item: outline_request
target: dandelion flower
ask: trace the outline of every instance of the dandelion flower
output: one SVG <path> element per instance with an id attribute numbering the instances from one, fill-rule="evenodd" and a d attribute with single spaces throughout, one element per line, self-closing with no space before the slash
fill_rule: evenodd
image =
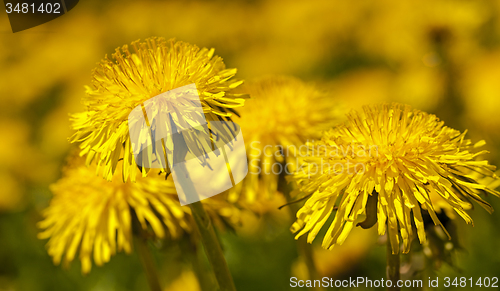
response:
<path id="1" fill-rule="evenodd" d="M 327 93 L 317 89 L 314 85 L 305 83 L 296 78 L 283 76 L 269 76 L 244 84 L 240 90 L 249 94 L 251 98 L 240 111 L 241 117 L 234 120 L 239 124 L 244 135 L 249 161 L 249 173 L 244 182 L 237 185 L 229 192 L 229 200 L 236 201 L 242 195 L 245 201 L 252 203 L 256 201 L 257 196 L 269 198 L 277 191 L 279 174 L 286 171 L 292 172 L 296 164 L 296 159 L 299 155 L 299 147 L 309 139 L 318 138 L 320 132 L 333 126 L 340 115 L 340 111 L 330 99 Z"/>
<path id="2" fill-rule="evenodd" d="M 200 49 L 196 46 L 184 42 L 159 38 L 150 38 L 143 42 L 137 41 L 132 43 L 132 52 L 126 45 L 112 53 L 113 61 L 106 57 L 92 73 L 92 87 L 87 87 L 83 103 L 87 107 L 86 111 L 72 115 L 73 127 L 77 132 L 70 138 L 71 142 L 80 142 L 81 155 L 87 155 L 87 165 L 95 159 L 101 168 L 104 179 L 111 180 L 119 161 L 123 159 L 122 171 L 124 182 L 129 178 L 134 180 L 136 171 L 132 170 L 136 165 L 131 149 L 128 124 L 128 116 L 134 108 L 153 97 L 176 88 L 191 84 L 196 85 L 205 116 L 209 120 L 228 120 L 236 107 L 242 106 L 244 102 L 243 95 L 230 92 L 243 82 L 230 79 L 236 74 L 236 69 L 226 69 L 222 59 L 214 54 L 214 49 Z"/>
<path id="3" fill-rule="evenodd" d="M 74 259 L 78 250 L 83 274 L 90 272 L 92 264 L 91 260 L 92 256 L 96 265 L 100 266 L 109 261 L 112 255 L 121 251 L 128 253 L 132 251 L 133 220 L 137 217 L 140 227 L 157 239 L 176 239 L 192 230 L 193 224 L 189 207 L 180 206 L 173 180 L 151 174 L 146 177 L 139 177 L 135 183 L 130 181 L 123 183 L 120 179 L 115 177 L 112 181 L 107 181 L 95 175 L 95 167 L 86 167 L 82 158 L 71 160 L 69 165 L 65 168 L 63 177 L 50 187 L 54 196 L 48 208 L 43 211 L 44 220 L 39 223 L 39 227 L 44 230 L 39 235 L 39 239 L 49 239 L 47 246 L 55 264 L 59 264 L 62 260 L 66 267 Z M 205 206 L 212 219 L 220 226 L 230 226 L 234 223 L 238 223 L 239 211 L 234 207 L 216 199 L 206 199 Z"/>
<path id="4" fill-rule="evenodd" d="M 428 213 L 435 225 L 439 225 L 447 233 L 437 216 L 441 209 L 451 209 L 468 223 L 472 223 L 472 219 L 466 211 L 472 208 L 473 200 L 490 212 L 492 208 L 480 195 L 492 194 L 498 197 L 500 193 L 478 182 L 474 175 L 497 178 L 494 173 L 495 167 L 484 160 L 478 160 L 477 156 L 487 152 L 477 150 L 485 141 L 473 143 L 463 133 L 448 127 L 434 115 L 419 111 L 404 105 L 385 105 L 365 106 L 362 112 L 353 112 L 347 115 L 347 122 L 324 133 L 320 141 L 308 144 L 309 156 L 302 167 L 294 174 L 293 179 L 308 199 L 297 214 L 297 219 L 290 230 L 298 233 L 296 238 L 308 232 L 308 241 L 312 242 L 333 211 L 337 211 L 323 241 L 323 247 L 330 249 L 337 244 L 342 244 L 355 224 L 367 228 L 377 224 L 379 235 L 384 235 L 387 230 L 393 253 L 399 253 L 400 236 L 403 243 L 403 252 L 408 253 L 413 235 L 412 224 L 416 225 L 417 235 L 421 244 L 426 241 L 422 213 Z"/>

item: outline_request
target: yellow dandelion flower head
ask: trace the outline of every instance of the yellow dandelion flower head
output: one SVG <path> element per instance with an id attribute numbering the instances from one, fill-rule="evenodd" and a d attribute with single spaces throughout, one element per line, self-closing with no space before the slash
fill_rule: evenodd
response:
<path id="1" fill-rule="evenodd" d="M 72 115 L 72 126 L 77 132 L 70 138 L 71 142 L 80 142 L 81 155 L 87 155 L 87 165 L 95 159 L 102 168 L 102 176 L 110 181 L 119 162 L 123 159 L 123 180 L 135 179 L 135 159 L 131 152 L 128 118 L 132 110 L 149 99 L 163 93 L 186 85 L 195 84 L 202 108 L 207 120 L 229 120 L 235 108 L 243 105 L 245 95 L 232 93 L 232 89 L 237 87 L 243 82 L 232 79 L 236 73 L 236 69 L 226 69 L 221 57 L 214 56 L 214 49 L 201 48 L 184 42 L 159 38 L 149 38 L 143 42 L 137 41 L 132 43 L 132 50 L 126 45 L 121 48 L 117 48 L 111 60 L 107 57 L 100 62 L 92 74 L 92 86 L 86 88 L 86 96 L 82 99 L 87 111 Z M 160 109 L 174 112 L 175 108 Z M 167 104 L 161 102 L 161 106 L 169 106 Z M 158 113 L 158 108 L 151 110 Z"/>
<path id="2" fill-rule="evenodd" d="M 44 220 L 39 223 L 39 227 L 44 230 L 38 236 L 42 239 L 48 239 L 48 252 L 53 258 L 55 264 L 59 264 L 64 257 L 65 266 L 73 260 L 78 250 L 83 273 L 88 273 L 91 268 L 91 256 L 99 267 L 109 260 L 117 251 L 124 251 L 129 254 L 132 249 L 132 210 L 143 229 L 151 228 L 156 237 L 161 238 L 167 237 L 178 238 L 186 231 L 190 231 L 191 227 L 187 214 L 187 209 L 180 206 L 173 183 L 160 182 L 165 179 L 141 178 L 135 183 L 118 181 L 107 181 L 95 175 L 94 168 L 87 168 L 80 158 L 80 162 L 73 161 L 73 165 L 66 167 L 62 178 L 50 187 L 54 195 L 48 208 L 43 211 Z M 154 187 L 155 183 L 163 185 Z"/>
<path id="3" fill-rule="evenodd" d="M 403 252 L 409 252 L 413 235 L 412 224 L 416 225 L 417 235 L 422 244 L 426 241 L 422 214 L 430 216 L 435 225 L 440 225 L 447 234 L 436 213 L 442 209 L 451 210 L 460 216 L 469 224 L 473 221 L 466 211 L 472 208 L 471 201 L 475 201 L 491 213 L 492 207 L 480 197 L 489 193 L 499 197 L 500 193 L 480 183 L 475 175 L 496 178 L 494 171 L 496 167 L 476 157 L 486 152 L 477 150 L 485 141 L 473 144 L 463 133 L 445 126 L 436 116 L 400 104 L 365 106 L 362 112 L 352 112 L 347 115 L 348 120 L 343 124 L 325 132 L 321 140 L 308 144 L 309 156 L 292 177 L 307 200 L 297 214 L 297 219 L 290 230 L 297 233 L 297 238 L 308 232 L 308 241 L 311 243 L 334 210 L 334 218 L 323 239 L 323 247 L 331 249 L 334 245 L 343 243 L 355 224 L 367 228 L 377 224 L 379 235 L 384 235 L 387 229 L 393 253 L 399 253 L 400 237 L 403 242 Z"/>
<path id="4" fill-rule="evenodd" d="M 100 266 L 109 261 L 111 256 L 121 251 L 128 253 L 132 252 L 133 221 L 138 222 L 137 226 L 146 234 L 157 239 L 178 239 L 183 235 L 191 232 L 193 225 L 190 208 L 180 205 L 173 180 L 152 173 L 145 177 L 138 177 L 137 181 L 123 183 L 117 176 L 111 182 L 101 178 L 95 174 L 95 167 L 86 167 L 82 158 L 70 158 L 68 166 L 64 168 L 64 176 L 50 187 L 54 195 L 48 207 L 43 213 L 44 220 L 38 224 L 43 231 L 39 234 L 39 239 L 49 239 L 47 246 L 55 264 L 63 262 L 66 267 L 75 257 L 78 250 L 83 274 L 90 272 L 92 257 L 96 265 Z M 220 229 L 237 226 L 240 222 L 240 211 L 233 205 L 216 197 L 202 201 L 211 218 Z"/>
<path id="5" fill-rule="evenodd" d="M 243 133 L 249 159 L 249 172 L 244 183 L 236 186 L 229 195 L 232 201 L 239 199 L 241 193 L 247 202 L 253 203 L 257 197 L 257 193 L 261 193 L 263 197 L 268 197 L 276 192 L 279 174 L 285 171 L 283 167 L 287 166 L 287 171 L 293 171 L 298 157 L 299 146 L 307 141 L 320 137 L 321 131 L 328 129 L 340 120 L 341 110 L 331 99 L 328 93 L 319 89 L 315 85 L 304 82 L 296 78 L 287 76 L 268 76 L 246 83 L 239 89 L 252 97 L 245 103 L 245 107 L 240 110 L 241 117 L 234 119 L 240 126 Z"/>

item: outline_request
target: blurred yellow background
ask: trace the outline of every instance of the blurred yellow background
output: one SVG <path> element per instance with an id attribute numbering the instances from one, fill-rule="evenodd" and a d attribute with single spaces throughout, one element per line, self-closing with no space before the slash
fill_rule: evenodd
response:
<path id="1" fill-rule="evenodd" d="M 118 47 L 135 40 L 155 36 L 174 38 L 204 47 L 214 47 L 217 55 L 223 57 L 227 66 L 238 68 L 237 78 L 251 79 L 270 74 L 292 75 L 331 91 L 331 97 L 346 104 L 346 110 L 366 104 L 393 101 L 409 104 L 419 109 L 435 114 L 457 130 L 469 130 L 468 136 L 474 141 L 486 139 L 491 164 L 500 164 L 500 1 L 433 0 L 407 1 L 388 0 L 370 1 L 319 0 L 161 1 L 94 1 L 86 0 L 62 17 L 37 27 L 13 34 L 5 11 L 0 11 L 0 137 L 0 290 L 141 290 L 146 284 L 135 256 L 118 255 L 108 266 L 94 270 L 89 277 L 81 277 L 76 263 L 69 272 L 53 266 L 44 248 L 45 242 L 36 240 L 36 222 L 40 220 L 40 210 L 47 206 L 51 195 L 48 186 L 60 177 L 60 169 L 70 148 L 67 138 L 72 135 L 67 114 L 83 110 L 80 100 L 84 93 L 84 85 L 90 84 L 90 73 L 98 61 Z M 239 290 L 288 290 L 290 272 L 301 273 L 288 222 L 266 222 L 256 237 L 223 235 L 228 261 Z M 496 213 L 490 216 L 480 208 L 472 212 L 476 227 L 458 223 L 463 251 L 459 251 L 456 264 L 463 272 L 444 266 L 437 274 L 441 276 L 491 277 L 500 275 L 500 255 L 496 249 L 500 237 L 500 216 Z M 327 254 L 318 248 L 320 271 L 329 276 L 355 276 L 384 277 L 384 249 L 361 233 L 349 239 L 345 245 Z M 182 251 L 171 245 L 167 251 L 159 254 L 168 290 L 200 290 L 188 268 L 176 269 L 175 264 Z M 500 209 L 500 202 L 489 199 L 496 210 Z"/>

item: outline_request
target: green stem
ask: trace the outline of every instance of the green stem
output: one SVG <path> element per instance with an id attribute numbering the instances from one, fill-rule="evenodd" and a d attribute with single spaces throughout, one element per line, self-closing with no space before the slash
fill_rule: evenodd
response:
<path id="1" fill-rule="evenodd" d="M 398 280 L 400 280 L 400 258 L 399 253 L 397 254 L 393 254 L 389 236 L 387 234 L 387 244 L 386 242 L 387 250 L 387 265 L 386 269 L 387 275 L 387 280 L 391 280 L 392 284 L 392 287 L 387 287 L 387 290 L 392 291 L 399 291 L 400 289 L 397 285 Z"/>
<path id="2" fill-rule="evenodd" d="M 206 258 L 203 253 L 199 251 L 199 242 L 201 242 L 200 235 L 196 228 L 195 230 L 191 235 L 187 243 L 180 246 L 183 247 L 183 253 L 190 255 L 190 260 L 192 268 L 198 280 L 199 286 L 201 291 L 209 291 L 216 290 L 218 286 L 216 282 L 215 277 L 209 272 L 207 270 L 205 262 Z"/>
<path id="3" fill-rule="evenodd" d="M 147 244 L 147 239 L 141 237 L 137 237 L 136 242 L 138 252 L 145 271 L 146 275 L 151 291 L 162 291 L 157 273 L 154 262 Z"/>
<path id="4" fill-rule="evenodd" d="M 189 204 L 195 221 L 198 228 L 205 251 L 212 268 L 221 291 L 236 291 L 235 286 L 221 248 L 216 234 L 210 219 L 204 209 L 204 208 L 200 201 Z"/>

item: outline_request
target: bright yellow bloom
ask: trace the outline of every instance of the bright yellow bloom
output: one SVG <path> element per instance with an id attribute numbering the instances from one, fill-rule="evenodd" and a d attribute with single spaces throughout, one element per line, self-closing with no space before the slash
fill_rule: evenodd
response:
<path id="1" fill-rule="evenodd" d="M 157 238 L 175 239 L 186 233 L 190 232 L 193 226 L 189 206 L 180 206 L 173 180 L 152 173 L 144 178 L 139 176 L 135 183 L 130 181 L 123 183 L 117 176 L 111 181 L 107 181 L 95 175 L 95 168 L 89 168 L 84 165 L 83 159 L 75 159 L 65 168 L 63 177 L 50 187 L 54 195 L 49 207 L 43 212 L 44 220 L 38 224 L 44 231 L 38 235 L 42 239 L 49 239 L 47 246 L 55 264 L 59 264 L 62 260 L 66 266 L 74 259 L 78 249 L 82 267 L 82 273 L 90 273 L 92 256 L 96 265 L 100 266 L 109 261 L 111 256 L 120 251 L 132 252 L 132 238 L 134 215 L 142 228 Z M 214 197 L 203 201 L 207 211 L 216 225 L 221 226 L 231 225 L 238 223 L 239 211 L 228 203 Z"/>
<path id="2" fill-rule="evenodd" d="M 214 56 L 214 49 L 199 48 L 184 42 L 159 38 L 150 38 L 143 42 L 132 42 L 133 52 L 126 45 L 116 51 L 112 56 L 114 61 L 105 58 L 93 72 L 92 88 L 88 87 L 83 103 L 87 106 L 87 111 L 72 115 L 73 127 L 77 131 L 71 138 L 71 142 L 80 142 L 81 155 L 87 155 L 87 165 L 95 159 L 103 169 L 102 176 L 110 181 L 119 161 L 123 157 L 123 180 L 134 179 L 136 171 L 131 169 L 137 167 L 131 151 L 128 123 L 128 116 L 134 108 L 149 99 L 162 93 L 176 88 L 195 83 L 205 115 L 208 120 L 227 120 L 236 107 L 242 106 L 244 102 L 243 96 L 229 92 L 240 85 L 242 81 L 229 80 L 236 74 L 236 69 L 226 69 L 221 57 Z M 163 171 L 170 171 L 166 167 Z"/>
<path id="3" fill-rule="evenodd" d="M 305 204 L 297 213 L 297 220 L 292 227 L 292 232 L 298 232 L 297 238 L 308 232 L 308 241 L 312 242 L 334 209 L 335 217 L 323 239 L 323 247 L 331 249 L 335 244 L 342 244 L 356 223 L 365 228 L 378 224 L 378 234 L 383 235 L 387 229 L 393 253 L 399 253 L 400 235 L 403 242 L 403 252 L 409 252 L 412 234 L 412 222 L 416 226 L 418 237 L 422 244 L 426 241 L 422 211 L 429 214 L 435 224 L 443 227 L 436 214 L 441 208 L 453 210 L 468 223 L 473 223 L 466 211 L 472 208 L 471 201 L 475 201 L 491 213 L 492 207 L 479 196 L 488 193 L 496 196 L 500 194 L 477 181 L 473 173 L 496 178 L 495 167 L 484 160 L 476 160 L 477 156 L 487 151 L 476 151 L 485 141 L 474 144 L 458 131 L 447 127 L 435 116 L 399 104 L 365 106 L 363 112 L 349 113 L 347 122 L 325 133 L 321 141 L 308 144 L 310 155 L 303 167 L 296 172 L 293 177 L 302 192 L 309 197 Z"/>
<path id="4" fill-rule="evenodd" d="M 253 203 L 258 197 L 268 197 L 277 191 L 279 175 L 285 172 L 285 165 L 288 172 L 294 171 L 297 162 L 299 146 L 308 141 L 319 137 L 322 130 L 326 130 L 336 123 L 340 114 L 340 110 L 330 98 L 327 93 L 320 90 L 311 84 L 307 84 L 296 78 L 281 76 L 269 76 L 245 84 L 241 90 L 252 97 L 240 111 L 241 117 L 233 120 L 240 125 L 245 140 L 249 164 L 249 172 L 243 183 L 238 184 L 230 192 L 229 197 L 232 202 L 236 200 L 242 195 L 246 201 Z"/>

